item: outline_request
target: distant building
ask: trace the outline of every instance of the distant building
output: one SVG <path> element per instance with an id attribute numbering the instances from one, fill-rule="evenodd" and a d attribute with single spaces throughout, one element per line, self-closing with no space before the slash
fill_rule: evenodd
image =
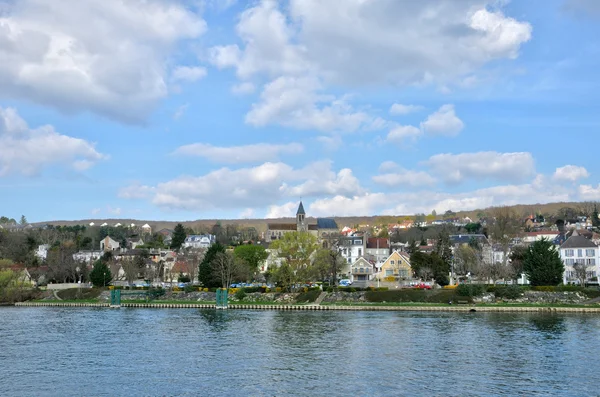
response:
<path id="1" fill-rule="evenodd" d="M 575 231 L 559 248 L 560 256 L 563 261 L 565 268 L 563 276 L 563 283 L 578 282 L 574 267 L 578 263 L 583 263 L 587 265 L 587 279 L 597 277 L 600 272 L 600 249 L 594 242 Z"/>
<path id="2" fill-rule="evenodd" d="M 205 235 L 191 235 L 187 236 L 183 244 L 182 243 L 182 247 L 187 248 L 208 248 L 216 242 L 216 236 L 211 234 L 207 234 Z"/>
<path id="3" fill-rule="evenodd" d="M 287 233 L 295 231 L 300 232 L 302 231 L 310 233 L 321 240 L 325 240 L 333 234 L 337 235 L 339 231 L 335 220 L 327 218 L 317 218 L 316 223 L 308 223 L 302 202 L 300 202 L 296 215 L 296 223 L 268 223 L 265 238 L 266 243 L 282 238 Z"/>
<path id="4" fill-rule="evenodd" d="M 120 243 L 114 240 L 109 236 L 106 236 L 105 238 L 100 241 L 100 249 L 105 252 L 118 250 L 120 246 Z"/>

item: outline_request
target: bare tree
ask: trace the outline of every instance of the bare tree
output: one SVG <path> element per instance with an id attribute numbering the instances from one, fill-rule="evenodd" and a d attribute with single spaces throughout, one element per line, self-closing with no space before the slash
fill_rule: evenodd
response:
<path id="1" fill-rule="evenodd" d="M 573 268 L 574 270 L 575 276 L 579 281 L 581 286 L 585 286 L 585 285 L 587 278 L 587 273 L 589 266 L 588 264 L 587 264 L 583 261 L 574 264 Z"/>
<path id="2" fill-rule="evenodd" d="M 179 254 L 184 265 L 185 272 L 186 272 L 192 282 L 196 280 L 200 262 L 202 262 L 206 252 L 206 249 L 191 249 L 187 250 L 184 250 Z"/>
<path id="3" fill-rule="evenodd" d="M 85 268 L 85 264 L 75 260 L 73 256 L 75 252 L 74 244 L 70 242 L 49 250 L 46 261 L 49 269 L 50 278 L 62 282 L 77 282 Z"/>
<path id="4" fill-rule="evenodd" d="M 121 265 L 125 274 L 125 277 L 129 285 L 132 285 L 135 280 L 139 277 L 140 268 L 138 263 L 133 259 L 128 258 L 126 259 L 122 259 L 120 262 Z"/>
<path id="5" fill-rule="evenodd" d="M 235 279 L 239 277 L 242 267 L 240 262 L 236 260 L 234 256 L 230 253 L 224 252 L 218 252 L 215 258 L 212 263 L 215 274 L 221 281 L 223 288 L 229 288 L 232 283 Z"/>
<path id="6" fill-rule="evenodd" d="M 502 264 L 506 267 L 511 240 L 518 235 L 520 228 L 519 219 L 513 209 L 504 206 L 502 207 L 498 207 L 493 210 L 494 221 L 491 227 L 491 236 L 493 240 L 501 246 L 503 254 Z"/>

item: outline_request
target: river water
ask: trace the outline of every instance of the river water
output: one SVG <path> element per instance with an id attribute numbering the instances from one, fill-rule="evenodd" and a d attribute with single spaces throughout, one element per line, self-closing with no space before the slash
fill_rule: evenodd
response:
<path id="1" fill-rule="evenodd" d="M 304 396 L 317 395 L 340 396 L 448 396 L 531 395 L 600 396 L 598 355 L 600 344 L 600 317 L 592 315 L 497 313 L 249 311 L 235 310 L 224 311 L 187 309 L 22 308 L 0 308 L 0 396 Z"/>

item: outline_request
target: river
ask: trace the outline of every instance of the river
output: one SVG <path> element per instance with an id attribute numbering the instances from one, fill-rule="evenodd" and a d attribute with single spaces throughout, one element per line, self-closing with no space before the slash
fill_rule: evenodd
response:
<path id="1" fill-rule="evenodd" d="M 540 395 L 585 396 L 598 395 L 598 350 L 600 346 L 600 317 L 595 315 L 503 313 L 252 311 L 239 310 L 64 308 L 0 307 L 0 396 L 303 396 L 316 395 L 339 396 L 439 396 Z"/>

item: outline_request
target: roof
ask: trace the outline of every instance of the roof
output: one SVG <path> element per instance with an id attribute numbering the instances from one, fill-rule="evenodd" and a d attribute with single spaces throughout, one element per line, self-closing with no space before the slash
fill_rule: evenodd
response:
<path id="1" fill-rule="evenodd" d="M 296 215 L 303 214 L 301 215 L 305 215 L 306 214 L 304 209 L 303 206 L 302 202 L 300 202 Z"/>
<path id="2" fill-rule="evenodd" d="M 317 227 L 320 229 L 338 229 L 338 226 L 334 219 L 328 218 L 317 218 Z"/>
<path id="3" fill-rule="evenodd" d="M 450 235 L 449 237 L 452 244 L 467 244 L 473 239 L 480 241 L 484 241 L 484 243 L 487 239 L 485 235 L 481 234 L 464 234 L 460 235 Z"/>
<path id="4" fill-rule="evenodd" d="M 389 248 L 389 243 L 387 238 L 368 238 L 366 248 L 369 249 L 375 249 L 380 248 L 386 249 L 384 248 Z"/>
<path id="5" fill-rule="evenodd" d="M 571 237 L 566 240 L 560 247 L 561 249 L 578 248 L 596 248 L 597 246 L 595 243 L 583 236 L 574 233 Z"/>

